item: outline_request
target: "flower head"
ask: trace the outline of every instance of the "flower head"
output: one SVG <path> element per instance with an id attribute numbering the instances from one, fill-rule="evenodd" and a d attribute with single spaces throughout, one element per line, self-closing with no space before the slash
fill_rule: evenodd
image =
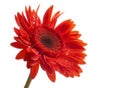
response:
<path id="1" fill-rule="evenodd" d="M 17 23 L 18 27 L 17 29 L 15 26 L 14 30 L 17 35 L 13 38 L 17 41 L 11 43 L 11 44 L 13 47 L 21 49 L 21 51 L 16 55 L 16 59 L 22 59 L 27 62 L 27 68 L 31 69 L 30 70 L 30 76 L 33 80 L 37 74 L 39 67 L 40 66 L 47 74 L 50 80 L 54 82 L 56 78 L 55 71 L 57 71 L 67 77 L 70 77 L 79 76 L 82 71 L 82 70 L 79 65 L 84 64 L 86 64 L 85 63 L 84 59 L 86 55 L 83 51 L 85 50 L 84 46 L 87 44 L 85 43 L 81 40 L 78 38 L 82 35 L 77 31 L 73 30 L 73 29 L 75 26 L 74 22 L 70 19 L 66 20 L 62 22 L 58 25 L 56 27 L 56 22 L 58 18 L 61 14 L 60 11 L 56 12 L 52 17 L 52 14 L 53 6 L 49 7 L 46 11 L 44 15 L 42 23 L 37 13 L 38 11 L 38 7 L 36 11 L 31 9 L 30 5 L 28 8 L 26 6 L 25 11 L 25 15 L 24 13 L 20 13 L 18 12 L 16 16 L 15 14 L 15 19 Z"/>

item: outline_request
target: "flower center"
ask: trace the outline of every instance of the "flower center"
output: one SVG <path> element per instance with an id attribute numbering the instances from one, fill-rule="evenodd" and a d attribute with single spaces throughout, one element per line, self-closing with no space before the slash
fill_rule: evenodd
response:
<path id="1" fill-rule="evenodd" d="M 56 53 L 58 52 L 62 49 L 63 45 L 63 42 L 59 34 L 57 33 L 55 33 L 57 32 L 51 29 L 41 28 L 39 28 L 36 32 L 34 37 L 34 41 L 35 45 L 37 48 L 38 50 L 38 47 L 40 51 L 45 54 L 54 56 L 54 55 L 58 54 Z"/>
<path id="2" fill-rule="evenodd" d="M 54 48 L 54 43 L 53 45 L 54 41 L 52 39 L 47 36 L 45 36 L 40 39 L 40 40 L 43 45 L 48 48 L 52 48 L 50 49 Z"/>

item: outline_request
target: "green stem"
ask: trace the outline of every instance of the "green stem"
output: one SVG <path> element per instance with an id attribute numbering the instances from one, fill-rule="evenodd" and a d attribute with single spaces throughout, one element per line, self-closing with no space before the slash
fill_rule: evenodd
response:
<path id="1" fill-rule="evenodd" d="M 24 87 L 25 88 L 29 88 L 29 86 L 32 80 L 30 76 L 29 76 Z"/>

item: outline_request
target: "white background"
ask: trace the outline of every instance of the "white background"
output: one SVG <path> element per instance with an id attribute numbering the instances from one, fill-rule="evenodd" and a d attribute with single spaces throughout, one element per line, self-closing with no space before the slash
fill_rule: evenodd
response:
<path id="1" fill-rule="evenodd" d="M 14 41 L 12 37 L 16 35 L 15 34 L 13 30 L 13 27 L 17 27 L 16 23 L 14 19 L 14 15 L 18 12 L 24 11 L 25 6 L 29 6 L 30 4 L 33 9 L 36 9 L 39 4 L 40 4 L 40 8 L 38 13 L 42 20 L 42 17 L 46 9 L 53 4 L 54 6 L 54 12 L 59 10 L 64 13 L 59 19 L 57 24 L 66 19 L 71 18 L 76 24 L 75 30 L 76 29 L 80 31 L 82 35 L 81 39 L 82 39 L 89 44 L 86 47 L 86 52 L 84 53 L 87 53 L 86 62 L 87 64 L 82 66 L 83 72 L 80 77 L 71 78 L 67 78 L 58 73 L 56 74 L 57 78 L 55 83 L 52 83 L 48 78 L 46 74 L 43 70 L 39 69 L 39 72 L 35 79 L 31 82 L 30 88 L 120 88 L 120 4 L 119 0 L 2 0 L 4 1 L 0 1 L 0 88 L 23 88 L 29 73 L 29 71 L 26 67 L 26 63 L 22 60 L 15 60 L 15 57 L 19 50 L 14 48 L 10 46 L 10 43 Z"/>

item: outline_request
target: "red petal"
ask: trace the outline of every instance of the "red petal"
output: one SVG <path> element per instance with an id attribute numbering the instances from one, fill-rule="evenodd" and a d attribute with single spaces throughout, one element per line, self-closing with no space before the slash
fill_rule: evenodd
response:
<path id="1" fill-rule="evenodd" d="M 72 62 L 76 64 L 85 64 L 84 58 L 86 57 L 86 54 L 82 51 L 79 49 L 70 49 L 65 51 L 66 53 L 64 55 L 65 58 Z"/>
<path id="2" fill-rule="evenodd" d="M 56 78 L 55 71 L 51 71 L 53 72 L 46 72 L 49 78 L 52 82 L 55 82 Z"/>
<path id="3" fill-rule="evenodd" d="M 29 55 L 31 54 L 27 52 L 24 57 L 24 59 L 23 57 L 24 61 L 28 61 L 29 60 L 31 55 Z"/>
<path id="4" fill-rule="evenodd" d="M 25 30 L 21 29 L 19 31 L 22 37 L 26 39 L 27 40 L 29 40 L 29 35 Z"/>
<path id="5" fill-rule="evenodd" d="M 16 59 L 20 59 L 24 58 L 24 57 L 26 53 L 26 49 L 21 50 L 18 54 L 17 53 Z"/>
<path id="6" fill-rule="evenodd" d="M 79 65 L 75 65 L 70 68 L 74 70 L 74 74 L 77 76 L 79 76 L 79 75 L 82 71 L 82 70 Z"/>
<path id="7" fill-rule="evenodd" d="M 65 67 L 59 66 L 59 70 L 56 70 L 59 72 L 64 75 L 64 76 L 69 77 L 79 76 L 82 71 L 82 70 L 78 65 L 74 65 L 70 67 L 68 68 L 69 67 Z"/>
<path id="8" fill-rule="evenodd" d="M 26 45 L 30 46 L 31 44 L 31 42 L 30 41 L 25 39 L 24 37 L 20 36 L 19 35 L 20 40 Z"/>
<path id="9" fill-rule="evenodd" d="M 79 31 L 73 31 L 69 34 L 71 35 L 75 35 L 79 34 Z"/>
<path id="10" fill-rule="evenodd" d="M 82 46 L 86 46 L 88 44 L 84 42 L 81 40 L 77 40 L 79 41 L 75 41 L 75 42 L 80 44 Z"/>
<path id="11" fill-rule="evenodd" d="M 86 55 L 87 56 L 83 51 L 84 50 L 76 49 L 69 49 L 71 50 L 65 52 L 68 53 L 64 55 L 69 56 L 70 56 L 78 58 L 79 57 L 81 57 L 81 59 L 84 59 Z"/>
<path id="12" fill-rule="evenodd" d="M 25 9 L 25 10 L 28 21 L 30 23 L 31 18 L 31 14 L 32 10 L 31 12 L 31 7 L 29 6 L 28 10 L 26 6 Z"/>
<path id="13" fill-rule="evenodd" d="M 55 72 L 50 64 L 47 64 L 49 63 L 45 61 L 47 60 L 46 57 L 42 56 L 40 59 L 40 64 L 43 70 L 45 70 L 49 78 L 52 82 L 55 82 L 56 77 Z"/>
<path id="14" fill-rule="evenodd" d="M 26 19 L 23 13 L 22 14 L 18 13 L 17 14 L 15 17 L 15 19 L 17 23 L 20 28 L 20 29 L 24 29 L 25 30 L 29 33 L 30 29 L 30 25 Z"/>
<path id="15" fill-rule="evenodd" d="M 72 31 L 68 34 L 63 36 L 65 38 L 63 39 L 72 40 L 70 39 L 75 40 L 76 40 L 82 35 L 78 33 L 80 32 L 76 31 Z"/>
<path id="16" fill-rule="evenodd" d="M 60 57 L 62 58 L 57 58 L 56 57 L 55 62 L 60 65 L 65 67 L 69 67 L 73 65 L 74 63 L 70 61 L 64 57 Z"/>
<path id="17" fill-rule="evenodd" d="M 66 44 L 66 48 L 77 49 L 85 50 L 86 49 L 82 46 L 85 46 L 87 44 L 85 43 L 81 40 L 76 40 L 78 41 L 74 40 L 76 41 L 66 41 L 65 46 Z"/>
<path id="18" fill-rule="evenodd" d="M 50 67 L 56 65 L 56 62 L 54 60 L 55 58 L 45 56 L 44 59 L 45 61 Z"/>
<path id="19" fill-rule="evenodd" d="M 22 28 L 21 21 L 20 23 L 21 15 L 20 13 L 17 13 L 17 15 L 15 15 L 15 19 L 19 27 Z"/>
<path id="20" fill-rule="evenodd" d="M 58 12 L 55 13 L 51 20 L 50 25 L 49 25 L 51 29 L 54 29 L 56 23 L 58 18 L 62 13 L 61 14 L 59 10 Z"/>
<path id="21" fill-rule="evenodd" d="M 25 30 L 21 29 L 19 31 L 22 37 L 23 36 L 28 36 L 28 34 Z"/>
<path id="22" fill-rule="evenodd" d="M 39 61 L 37 57 L 36 62 L 34 58 L 34 60 L 31 60 L 31 55 L 27 60 L 27 68 L 30 68 L 37 64 L 38 64 Z"/>
<path id="23" fill-rule="evenodd" d="M 64 76 L 68 77 L 67 71 L 65 67 L 59 66 L 59 69 L 57 71 L 64 75 Z"/>
<path id="24" fill-rule="evenodd" d="M 29 47 L 28 49 L 27 47 L 27 52 L 28 52 L 35 55 L 39 55 L 39 51 L 38 51 L 34 48 Z"/>
<path id="25" fill-rule="evenodd" d="M 39 61 L 38 63 L 31 67 L 30 71 L 30 75 L 32 79 L 34 79 L 38 72 L 39 68 Z"/>
<path id="26" fill-rule="evenodd" d="M 29 33 L 30 29 L 30 25 L 28 21 L 24 15 L 22 12 L 22 14 L 21 17 L 22 15 L 21 19 L 21 23 L 25 31 L 26 30 L 29 34 L 30 32 Z"/>
<path id="27" fill-rule="evenodd" d="M 24 48 L 25 48 L 25 46 L 17 42 L 13 42 L 12 44 L 11 42 L 11 46 L 15 47 L 16 48 L 21 48 L 19 49 Z"/>
<path id="28" fill-rule="evenodd" d="M 49 25 L 51 16 L 52 15 L 53 5 L 52 6 L 48 8 L 44 15 L 43 20 L 43 25 L 45 26 Z"/>
<path id="29" fill-rule="evenodd" d="M 28 10 L 27 7 L 25 9 L 27 18 L 31 28 L 33 29 L 37 27 L 37 26 L 41 24 L 41 22 L 39 16 L 38 17 L 37 12 L 39 8 L 39 5 L 36 11 L 35 10 L 31 10 L 31 7 L 29 6 Z"/>
<path id="30" fill-rule="evenodd" d="M 73 62 L 77 62 L 79 64 L 86 64 L 86 62 L 82 60 L 84 59 L 81 57 L 76 57 L 68 56 L 68 59 Z"/>
<path id="31" fill-rule="evenodd" d="M 14 37 L 15 40 L 23 45 L 31 45 L 30 41 L 29 36 L 26 35 L 26 38 L 25 36 L 21 36 L 24 34 L 21 35 L 20 31 L 19 34 L 20 32 L 19 36 L 20 37 Z"/>
<path id="32" fill-rule="evenodd" d="M 72 22 L 74 21 L 72 21 L 69 19 L 70 20 L 66 20 L 59 24 L 55 29 L 57 31 L 61 33 L 61 34 L 65 34 L 70 32 L 75 26 L 76 25 Z"/>
<path id="33" fill-rule="evenodd" d="M 19 38 L 21 37 L 14 37 L 15 40 L 19 43 L 23 45 L 25 45 L 24 42 Z"/>
<path id="34" fill-rule="evenodd" d="M 20 35 L 20 31 L 16 28 L 14 28 L 14 32 L 19 36 Z"/>
<path id="35" fill-rule="evenodd" d="M 79 74 L 83 71 L 82 70 L 78 65 L 75 65 L 70 68 L 68 68 L 68 72 L 70 73 L 68 73 L 70 77 L 79 76 L 81 75 Z"/>

